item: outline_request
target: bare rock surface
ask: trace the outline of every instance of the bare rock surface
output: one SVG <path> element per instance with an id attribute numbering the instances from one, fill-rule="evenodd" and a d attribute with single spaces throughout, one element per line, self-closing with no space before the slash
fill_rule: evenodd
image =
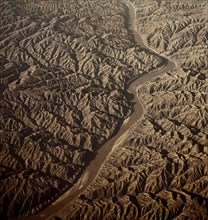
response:
<path id="1" fill-rule="evenodd" d="M 175 61 L 178 68 L 138 87 L 138 96 L 143 106 L 144 116 L 132 126 L 128 133 L 127 139 L 117 147 L 106 161 L 97 177 L 78 199 L 64 208 L 51 218 L 70 219 L 166 219 L 208 219 L 208 109 L 208 99 L 207 48 L 207 1 L 143 1 L 141 2 L 132 0 L 125 3 L 131 4 L 136 12 L 137 22 L 137 29 L 148 46 Z"/>
<path id="2" fill-rule="evenodd" d="M 155 49 L 160 53 L 167 55 L 170 58 L 176 60 L 178 67 L 184 67 L 196 70 L 208 69 L 207 43 L 208 26 L 207 17 L 207 1 L 202 0 L 200 1 L 194 0 L 186 1 L 188 0 L 174 1 L 164 1 L 144 0 L 141 4 L 134 0 L 128 0 L 136 9 L 137 24 L 136 26 L 143 37 L 148 46 Z"/>
<path id="3" fill-rule="evenodd" d="M 149 71 L 159 68 L 164 64 L 164 59 L 153 53 L 143 49 L 139 46 L 135 46 L 134 38 L 127 25 L 128 11 L 124 4 L 107 0 L 82 0 L 78 1 L 72 0 L 65 1 L 17 0 L 1 0 L 0 5 L 0 91 L 0 208 L 0 219 L 8 219 L 26 216 L 34 214 L 50 204 L 75 184 L 100 147 L 104 143 L 117 131 L 121 124 L 131 113 L 133 105 L 126 90 L 130 82 Z"/>
<path id="4" fill-rule="evenodd" d="M 145 95 L 143 101 L 148 107 L 147 111 L 143 118 L 134 125 L 129 132 L 129 136 L 126 142 L 120 146 L 116 148 L 104 165 L 98 177 L 76 202 L 63 209 L 59 214 L 64 219 L 75 219 L 88 217 L 94 219 L 183 219 L 207 219 L 208 195 L 207 181 L 208 169 L 208 130 L 204 124 L 208 120 L 207 105 L 208 96 L 203 92 L 199 93 L 194 102 L 188 94 L 186 100 L 179 101 L 174 98 L 180 95 L 184 98 L 185 93 L 180 94 L 180 90 L 186 90 L 186 94 L 189 93 L 187 88 L 194 85 L 196 90 L 207 91 L 208 80 L 202 80 L 200 84 L 195 76 L 192 82 L 194 84 L 181 85 L 176 93 L 172 79 L 176 80 L 176 75 L 156 82 L 152 82 L 140 87 L 138 91 Z M 178 83 L 184 82 L 190 73 L 185 73 L 181 70 L 180 75 L 177 76 Z M 160 88 L 154 95 L 149 93 L 152 83 L 156 88 Z M 164 100 L 163 104 L 157 100 Z M 165 102 L 166 96 L 169 99 Z M 173 102 L 173 106 L 168 106 Z M 204 99 L 200 97 L 204 95 Z"/>

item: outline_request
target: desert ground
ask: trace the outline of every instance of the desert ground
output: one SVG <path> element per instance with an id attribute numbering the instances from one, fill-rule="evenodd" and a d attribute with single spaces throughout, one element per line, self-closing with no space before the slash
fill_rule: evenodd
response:
<path id="1" fill-rule="evenodd" d="M 136 0 L 1 0 L 0 5 L 1 22 L 0 31 L 0 146 L 0 219 L 106 219 L 208 219 L 208 67 L 208 37 L 207 24 L 208 5 L 206 0 L 145 0 L 141 2 Z"/>

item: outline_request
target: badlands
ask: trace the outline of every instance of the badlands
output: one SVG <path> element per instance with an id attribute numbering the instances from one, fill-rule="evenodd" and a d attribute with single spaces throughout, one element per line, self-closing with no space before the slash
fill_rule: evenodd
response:
<path id="1" fill-rule="evenodd" d="M 208 5 L 206 0 L 127 0 L 1 0 L 0 5 L 1 20 L 0 33 L 0 93 L 0 219 L 99 219 L 208 219 L 208 72 L 208 52 L 207 11 Z"/>

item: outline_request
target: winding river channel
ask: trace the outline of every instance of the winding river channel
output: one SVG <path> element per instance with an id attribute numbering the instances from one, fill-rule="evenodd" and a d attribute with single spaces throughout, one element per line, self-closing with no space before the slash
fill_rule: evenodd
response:
<path id="1" fill-rule="evenodd" d="M 166 59 L 167 64 L 163 68 L 156 71 L 153 71 L 146 74 L 137 79 L 129 85 L 128 91 L 134 95 L 134 100 L 135 104 L 134 107 L 133 112 L 127 120 L 120 128 L 117 133 L 102 146 L 98 151 L 96 156 L 92 162 L 88 165 L 82 176 L 78 181 L 71 189 L 66 192 L 57 200 L 54 203 L 35 215 L 30 217 L 24 218 L 30 220 L 45 219 L 53 215 L 66 205 L 76 198 L 89 186 L 99 173 L 103 165 L 110 154 L 115 148 L 126 140 L 127 134 L 130 127 L 143 116 L 143 108 L 138 96 L 137 91 L 137 87 L 142 84 L 153 79 L 155 77 L 164 73 L 172 70 L 175 68 L 175 64 L 171 60 Z M 142 47 L 147 50 L 151 52 L 156 54 L 156 52 L 147 47 L 144 43 L 141 37 L 137 31 L 135 26 L 136 22 L 135 18 L 136 14 L 134 9 L 132 5 L 125 0 L 119 0 L 123 3 L 128 7 L 129 15 L 129 20 L 130 28 L 133 33 L 135 42 Z"/>

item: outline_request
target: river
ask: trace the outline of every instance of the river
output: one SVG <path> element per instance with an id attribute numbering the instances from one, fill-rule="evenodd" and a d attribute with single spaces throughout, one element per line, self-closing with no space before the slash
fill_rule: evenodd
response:
<path id="1" fill-rule="evenodd" d="M 175 64 L 171 60 L 166 59 L 167 63 L 165 67 L 156 71 L 153 71 L 146 74 L 137 79 L 129 85 L 128 91 L 134 95 L 134 100 L 135 104 L 134 107 L 133 112 L 128 119 L 120 128 L 117 133 L 102 146 L 98 151 L 96 156 L 92 162 L 88 165 L 82 176 L 74 186 L 66 192 L 57 200 L 51 205 L 45 208 L 45 209 L 33 216 L 23 218 L 29 220 L 45 219 L 53 215 L 66 205 L 75 199 L 89 186 L 99 173 L 103 165 L 107 159 L 114 149 L 126 140 L 128 131 L 131 126 L 142 117 L 143 113 L 143 108 L 138 96 L 137 91 L 137 87 L 142 84 L 153 79 L 155 77 L 164 73 L 172 70 L 175 68 Z M 135 42 L 143 48 L 156 54 L 156 52 L 147 47 L 144 43 L 141 37 L 137 31 L 135 27 L 136 22 L 135 21 L 135 17 L 136 13 L 132 5 L 124 0 L 119 1 L 123 3 L 128 7 L 129 12 L 130 26 L 131 30 L 133 33 Z"/>

